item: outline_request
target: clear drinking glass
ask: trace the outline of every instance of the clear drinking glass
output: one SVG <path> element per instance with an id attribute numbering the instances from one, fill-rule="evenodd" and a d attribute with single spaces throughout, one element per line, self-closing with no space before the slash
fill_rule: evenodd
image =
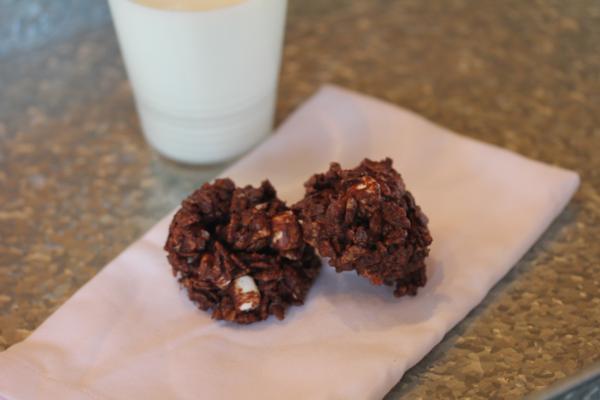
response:
<path id="1" fill-rule="evenodd" d="M 230 159 L 246 151 L 260 141 L 272 128 L 284 30 L 287 0 L 108 0 L 127 71 L 132 87 L 143 131 L 148 142 L 161 154 L 177 161 L 196 164 L 216 163 Z"/>

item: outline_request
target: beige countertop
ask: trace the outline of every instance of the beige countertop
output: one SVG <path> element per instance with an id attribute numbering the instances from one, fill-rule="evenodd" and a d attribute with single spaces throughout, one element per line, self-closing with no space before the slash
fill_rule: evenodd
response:
<path id="1" fill-rule="evenodd" d="M 487 298 L 390 392 L 387 398 L 519 398 L 600 360 L 600 3 L 596 0 L 548 1 L 380 0 L 376 1 L 322 0 L 291 0 L 276 120 L 281 121 L 322 84 L 332 82 L 407 107 L 450 129 L 518 152 L 526 156 L 577 171 L 583 182 L 572 202 L 518 265 L 494 288 Z M 112 27 L 107 23 L 49 42 L 42 47 L 10 52 L 0 58 L 0 350 L 23 339 L 104 265 L 176 205 L 193 188 L 216 175 L 224 166 L 205 168 L 182 167 L 163 160 L 148 149 L 140 134 L 129 87 Z"/>

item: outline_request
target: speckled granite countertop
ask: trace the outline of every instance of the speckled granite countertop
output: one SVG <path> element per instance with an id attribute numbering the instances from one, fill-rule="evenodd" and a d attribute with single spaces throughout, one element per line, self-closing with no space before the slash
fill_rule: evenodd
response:
<path id="1" fill-rule="evenodd" d="M 554 1 L 374 0 L 291 0 L 277 117 L 279 122 L 323 83 L 332 82 L 402 105 L 458 132 L 520 152 L 529 157 L 579 171 L 583 182 L 573 201 L 529 253 L 468 318 L 459 324 L 432 353 L 407 373 L 388 398 L 458 399 L 519 398 L 600 360 L 600 3 L 595 0 Z M 224 167 L 188 168 L 165 162 L 149 150 L 141 137 L 116 40 L 109 22 L 97 23 L 104 11 L 95 10 L 93 28 L 40 45 L 37 49 L 10 51 L 0 58 L 0 350 L 22 340 L 96 272 L 174 206 L 194 187 L 217 174 Z"/>

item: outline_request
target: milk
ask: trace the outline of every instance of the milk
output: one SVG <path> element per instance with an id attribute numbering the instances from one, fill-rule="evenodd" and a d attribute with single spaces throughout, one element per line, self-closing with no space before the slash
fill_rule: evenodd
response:
<path id="1" fill-rule="evenodd" d="M 215 9 L 237 4 L 246 0 L 132 0 L 135 2 L 142 5 L 150 7 L 171 10 L 194 11 Z"/>
<path id="2" fill-rule="evenodd" d="M 143 131 L 149 143 L 162 154 L 175 160 L 188 163 L 213 163 L 233 158 L 252 147 L 271 131 L 282 45 L 287 0 L 171 0 L 109 0 L 111 10 L 126 67 L 132 86 Z"/>

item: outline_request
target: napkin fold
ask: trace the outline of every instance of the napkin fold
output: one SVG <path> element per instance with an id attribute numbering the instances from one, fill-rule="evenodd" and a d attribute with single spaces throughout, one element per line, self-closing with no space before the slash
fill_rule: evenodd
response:
<path id="1" fill-rule="evenodd" d="M 96 275 L 25 340 L 0 353 L 0 395 L 8 400 L 50 399 L 379 399 L 488 293 L 489 289 L 516 263 L 566 205 L 580 182 L 576 173 L 524 158 L 518 154 L 460 136 L 393 105 L 336 87 L 326 86 L 299 108 L 274 135 L 224 173 L 240 185 L 255 184 L 270 178 L 281 197 L 291 203 L 303 197 L 303 182 L 313 173 L 326 170 L 331 160 L 351 169 L 365 157 L 379 160 L 389 155 L 428 218 L 434 242 L 427 262 L 429 281 L 416 297 L 394 298 L 391 288 L 373 286 L 352 272 L 338 274 L 325 266 L 303 307 L 291 307 L 284 321 L 269 320 L 244 327 L 211 320 L 208 313 L 197 310 L 174 280 L 162 249 L 172 214 L 167 216 Z"/>

